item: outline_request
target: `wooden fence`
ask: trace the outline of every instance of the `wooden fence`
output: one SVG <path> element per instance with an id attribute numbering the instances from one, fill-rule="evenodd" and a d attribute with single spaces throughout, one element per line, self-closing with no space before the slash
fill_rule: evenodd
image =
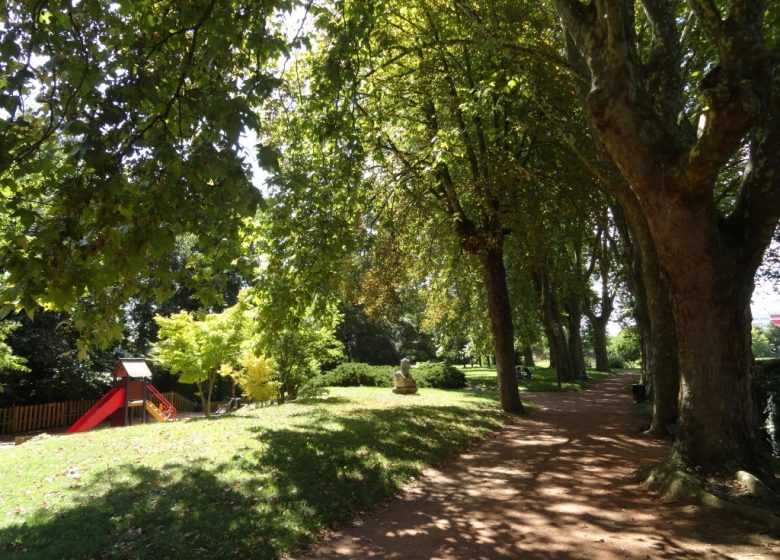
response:
<path id="1" fill-rule="evenodd" d="M 199 399 L 196 401 L 185 397 L 175 392 L 167 392 L 162 395 L 171 402 L 176 408 L 178 412 L 190 412 L 201 411 L 202 405 Z M 214 413 L 222 407 L 226 405 L 228 401 L 211 401 L 210 413 Z"/>
<path id="2" fill-rule="evenodd" d="M 10 408 L 0 409 L 0 434 L 12 434 L 68 426 L 72 424 L 93 406 L 97 403 L 99 399 L 51 403 L 35 405 L 19 406 Z"/>
<path id="3" fill-rule="evenodd" d="M 175 392 L 163 392 L 163 396 L 173 404 L 179 412 L 193 412 L 200 404 Z"/>
<path id="4" fill-rule="evenodd" d="M 97 403 L 99 399 L 90 400 L 61 402 L 5 408 L 0 408 L 0 435 L 16 434 L 56 428 L 68 427 L 78 420 L 84 413 Z M 174 392 L 168 392 L 163 394 L 176 407 L 179 412 L 192 412 L 201 408 L 201 404 Z M 218 410 L 225 402 L 211 402 L 211 412 Z"/>

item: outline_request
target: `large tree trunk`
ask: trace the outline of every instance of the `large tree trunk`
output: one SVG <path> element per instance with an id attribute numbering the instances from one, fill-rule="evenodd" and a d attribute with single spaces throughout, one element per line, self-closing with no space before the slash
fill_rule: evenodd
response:
<path id="1" fill-rule="evenodd" d="M 757 421 L 753 410 L 750 368 L 751 363 L 750 330 L 751 319 L 749 305 L 753 287 L 752 279 L 732 275 L 737 265 L 734 253 L 722 242 L 715 223 L 711 218 L 714 214 L 713 201 L 708 198 L 670 207 L 659 200 L 651 200 L 658 211 L 663 203 L 665 219 L 661 220 L 651 215 L 648 220 L 655 237 L 659 260 L 670 286 L 671 299 L 677 331 L 681 380 L 680 397 L 680 427 L 674 450 L 688 462 L 711 471 L 736 470 L 731 466 L 760 473 L 764 468 L 759 451 Z M 680 224 L 685 224 L 686 235 L 680 235 Z"/>
<path id="2" fill-rule="evenodd" d="M 529 367 L 535 367 L 534 355 L 532 345 L 525 343 L 527 344 L 523 344 L 523 354 L 524 366 Z"/>
<path id="3" fill-rule="evenodd" d="M 483 268 L 493 340 L 495 360 L 497 370 L 498 386 L 502 409 L 507 412 L 516 413 L 523 413 L 524 409 L 520 397 L 514 361 L 514 330 L 511 314 L 511 309 L 503 255 L 503 250 L 499 247 L 491 247 L 480 253 L 480 258 Z"/>
<path id="4" fill-rule="evenodd" d="M 600 316 L 590 313 L 588 316 L 594 336 L 594 346 L 595 368 L 598 371 L 606 372 L 610 371 L 607 343 L 607 327 L 608 317 Z"/>
<path id="5" fill-rule="evenodd" d="M 638 326 L 647 345 L 645 359 L 643 363 L 644 381 L 649 389 L 648 396 L 653 402 L 653 415 L 649 432 L 656 435 L 667 435 L 667 426 L 676 422 L 678 415 L 679 379 L 678 341 L 668 288 L 663 279 L 653 240 L 635 197 L 631 193 L 623 191 L 619 200 L 622 207 L 613 209 L 616 225 L 626 239 L 629 250 L 626 256 L 626 263 L 630 269 L 629 281 L 635 298 L 635 316 Z"/>
<path id="6" fill-rule="evenodd" d="M 567 338 L 563 326 L 563 322 L 558 305 L 557 299 L 547 276 L 543 271 L 537 277 L 535 282 L 540 295 L 543 327 L 547 336 L 550 349 L 550 366 L 556 370 L 560 379 L 569 380 L 573 377 Z"/>
<path id="7" fill-rule="evenodd" d="M 571 367 L 569 374 L 571 377 L 567 380 L 571 381 L 586 378 L 586 372 L 583 353 L 583 349 L 581 331 L 582 313 L 578 295 L 572 293 L 567 299 L 567 320 L 569 363 Z"/>
<path id="8" fill-rule="evenodd" d="M 653 408 L 653 417 L 649 432 L 658 435 L 667 434 L 667 426 L 676 422 L 678 415 L 678 410 L 680 383 L 680 369 L 677 333 L 668 290 L 662 278 L 645 273 L 644 277 L 646 289 L 648 293 L 648 311 L 650 319 L 650 350 L 646 373 L 652 386 Z"/>
<path id="9" fill-rule="evenodd" d="M 640 344 L 640 383 L 645 386 L 646 396 L 648 400 L 652 400 L 654 396 L 653 378 L 648 375 L 648 371 L 651 367 L 651 359 L 652 354 L 650 346 L 649 335 L 649 328 L 638 327 Z"/>

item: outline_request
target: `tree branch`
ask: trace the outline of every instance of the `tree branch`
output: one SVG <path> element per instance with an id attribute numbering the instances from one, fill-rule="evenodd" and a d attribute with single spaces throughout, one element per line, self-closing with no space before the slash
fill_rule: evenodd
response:
<path id="1" fill-rule="evenodd" d="M 763 253 L 777 226 L 780 215 L 780 160 L 776 154 L 780 154 L 780 100 L 775 99 L 774 110 L 769 113 L 768 117 L 756 131 L 750 150 L 749 161 L 735 209 L 723 222 L 723 231 L 728 234 L 739 253 L 742 267 L 754 272 L 760 264 Z"/>
<path id="2" fill-rule="evenodd" d="M 584 5 L 578 0 L 554 0 L 554 3 L 563 25 L 566 30 L 572 37 L 580 53 L 586 55 L 590 50 L 588 46 L 590 35 L 588 27 L 588 22 L 592 20 L 595 15 L 595 9 L 593 4 Z"/>

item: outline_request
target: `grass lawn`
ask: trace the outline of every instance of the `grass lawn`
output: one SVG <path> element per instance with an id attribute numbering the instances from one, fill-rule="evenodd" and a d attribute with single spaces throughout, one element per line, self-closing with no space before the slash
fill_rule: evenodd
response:
<path id="1" fill-rule="evenodd" d="M 533 375 L 531 380 L 520 379 L 520 392 L 553 392 L 558 390 L 557 379 L 555 370 L 550 368 L 536 367 L 533 371 Z M 496 368 L 470 367 L 459 367 L 465 374 L 470 386 L 481 391 L 495 392 L 497 388 Z M 578 381 L 574 382 L 562 382 L 562 391 L 578 391 L 588 381 Z M 592 379 L 605 379 L 613 374 L 589 369 L 586 374 Z"/>
<path id="2" fill-rule="evenodd" d="M 32 441 L 0 452 L 0 557 L 7 559 L 275 558 L 311 541 L 319 531 L 348 520 L 394 494 L 402 484 L 428 466 L 440 463 L 473 441 L 502 426 L 510 418 L 498 411 L 494 394 L 423 389 L 417 396 L 395 396 L 387 388 L 336 388 L 326 398 L 250 410 L 219 418 L 101 430 L 90 433 Z"/>

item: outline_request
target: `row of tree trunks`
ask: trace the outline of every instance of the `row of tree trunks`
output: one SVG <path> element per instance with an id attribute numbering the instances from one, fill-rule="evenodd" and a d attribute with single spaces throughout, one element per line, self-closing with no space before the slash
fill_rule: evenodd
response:
<path id="1" fill-rule="evenodd" d="M 724 7 L 711 2 L 690 2 L 705 33 L 698 52 L 712 58 L 703 80 L 687 74 L 677 7 L 674 3 L 644 3 L 655 41 L 646 60 L 640 56 L 634 4 L 599 0 L 586 4 L 573 0 L 555 0 L 555 5 L 580 59 L 586 62 L 590 85 L 583 107 L 598 140 L 626 183 L 606 185 L 626 212 L 626 218 L 642 255 L 642 277 L 647 295 L 656 411 L 653 422 L 672 412 L 658 409 L 674 402 L 664 360 L 666 330 L 674 332 L 676 362 L 679 369 L 678 431 L 672 458 L 702 473 L 733 473 L 741 468 L 764 476 L 768 471 L 759 445 L 751 392 L 750 303 L 754 275 L 780 217 L 780 191 L 777 187 L 780 127 L 767 125 L 780 121 L 778 66 L 766 49 L 763 32 L 769 18 L 759 3 L 735 1 Z M 715 205 L 715 194 L 724 165 L 739 154 L 746 154 L 736 205 L 728 215 Z M 696 87 L 708 106 L 702 115 L 685 115 L 689 87 Z M 671 322 L 661 311 L 671 311 Z"/>
<path id="2" fill-rule="evenodd" d="M 751 318 L 749 305 L 753 287 L 752 273 L 749 280 L 734 278 L 735 256 L 727 252 L 711 218 L 714 212 L 712 199 L 707 198 L 665 210 L 672 218 L 662 223 L 650 218 L 661 267 L 668 279 L 673 317 L 676 328 L 680 374 L 679 431 L 674 447 L 680 456 L 702 465 L 718 465 L 720 470 L 729 463 L 752 472 L 762 472 L 764 468 L 758 448 L 756 416 L 752 410 L 750 328 Z M 670 224 L 687 224 L 688 235 L 680 236 Z M 655 200 L 654 208 L 660 207 L 661 200 Z M 695 266 L 681 264 L 695 262 Z"/>
<path id="3" fill-rule="evenodd" d="M 542 312 L 542 325 L 548 342 L 550 355 L 550 367 L 555 369 L 560 380 L 565 381 L 575 380 L 578 376 L 576 368 L 576 363 L 583 363 L 581 340 L 574 339 L 575 349 L 571 348 L 571 328 L 576 321 L 579 325 L 579 320 L 570 322 L 567 330 L 567 322 L 562 315 L 559 304 L 558 298 L 546 271 L 540 270 L 534 273 L 533 281 L 539 300 Z M 579 327 L 576 327 L 576 336 L 579 336 Z M 574 356 L 578 351 L 580 356 Z"/>
<path id="4" fill-rule="evenodd" d="M 605 156 L 607 151 L 601 140 L 596 120 L 592 119 L 588 123 L 594 141 L 590 147 L 592 155 L 583 162 L 590 166 L 603 189 L 618 204 L 610 204 L 610 210 L 616 227 L 623 241 L 622 264 L 629 273 L 627 279 L 634 298 L 634 315 L 640 335 L 642 359 L 642 380 L 653 403 L 653 413 L 649 432 L 658 435 L 669 433 L 667 427 L 677 421 L 680 384 L 677 335 L 669 289 L 659 263 L 654 241 L 645 216 L 637 198 L 614 161 Z M 567 37 L 567 57 L 582 75 L 589 75 L 592 70 L 570 34 Z M 606 321 L 602 310 L 601 317 L 589 316 L 597 340 L 603 335 L 606 340 Z M 585 82 L 576 82 L 578 97 L 583 107 L 588 108 L 590 89 Z M 608 364 L 605 343 L 603 348 L 597 343 L 596 352 Z M 562 0 L 558 5 L 559 9 L 566 0 Z M 565 25 L 569 18 L 564 16 Z M 602 293 L 602 306 L 605 299 Z"/>
<path id="5" fill-rule="evenodd" d="M 661 272 L 654 245 L 634 197 L 629 192 L 623 192 L 620 208 L 612 208 L 616 224 L 626 241 L 627 252 L 623 261 L 630 273 L 628 278 L 635 301 L 634 313 L 642 342 L 643 358 L 643 381 L 648 389 L 648 397 L 653 401 L 653 414 L 649 432 L 658 435 L 666 434 L 668 426 L 676 422 L 678 414 L 679 374 L 676 327 L 672 312 L 669 291 Z M 627 219 L 628 215 L 632 218 L 630 228 Z"/>

